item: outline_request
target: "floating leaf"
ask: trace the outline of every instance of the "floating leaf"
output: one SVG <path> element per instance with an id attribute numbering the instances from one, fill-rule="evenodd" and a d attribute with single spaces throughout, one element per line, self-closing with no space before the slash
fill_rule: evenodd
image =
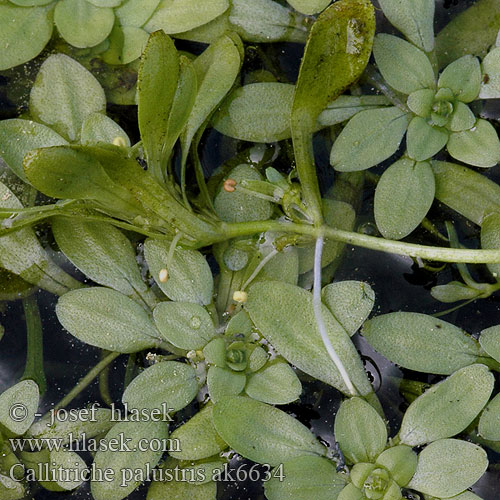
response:
<path id="1" fill-rule="evenodd" d="M 334 429 L 335 437 L 343 454 L 347 461 L 354 464 L 360 462 L 372 462 L 386 447 L 388 434 L 385 422 L 371 405 L 365 401 L 359 398 L 352 398 L 343 401 L 336 415 Z"/>
<path id="2" fill-rule="evenodd" d="M 457 101 L 454 107 L 454 112 L 452 113 L 450 121 L 448 126 L 451 131 L 459 132 L 460 131 L 468 130 L 473 127 L 476 121 L 475 115 L 469 107 L 465 104 L 461 102 Z"/>
<path id="3" fill-rule="evenodd" d="M 316 500 L 331 500 L 338 497 L 337 496 L 345 485 L 345 480 L 343 476 L 336 472 L 336 468 L 334 463 L 321 457 L 309 456 L 302 456 L 288 461 L 283 464 L 283 474 L 286 479 L 281 481 L 279 477 L 273 477 L 265 483 L 265 495 L 268 500 L 283 500 L 313 498 Z"/>
<path id="4" fill-rule="evenodd" d="M 350 336 L 354 335 L 368 317 L 373 308 L 375 300 L 375 293 L 368 283 L 350 280 L 332 283 L 324 287 L 322 291 L 322 300 L 328 308 L 334 317 L 343 327 Z"/>
<path id="5" fill-rule="evenodd" d="M 101 113 L 93 113 L 86 118 L 82 125 L 81 138 L 81 144 L 97 144 L 101 142 L 113 144 L 116 139 L 122 139 L 124 147 L 130 147 L 130 139 L 124 130 L 114 121 L 112 119 Z M 57 145 L 60 144 L 47 144 L 42 147 Z"/>
<path id="6" fill-rule="evenodd" d="M 482 331 L 479 340 L 481 346 L 487 354 L 493 358 L 500 363 L 500 326 L 492 326 Z"/>
<path id="7" fill-rule="evenodd" d="M 151 273 L 162 290 L 171 300 L 179 302 L 192 302 L 207 305 L 212 302 L 213 288 L 213 275 L 205 258 L 199 251 L 187 250 L 177 248 L 174 253 L 171 262 L 167 264 L 169 245 L 158 240 L 148 239 L 144 244 L 145 257 Z M 160 271 L 166 268 L 168 272 L 168 279 L 165 283 L 159 280 Z"/>
<path id="8" fill-rule="evenodd" d="M 217 496 L 217 483 L 212 481 L 202 484 L 171 480 L 162 482 L 153 481 L 148 491 L 147 500 L 159 500 L 167 498 L 170 500 L 183 500 L 187 499 L 192 500 L 216 500 Z"/>
<path id="9" fill-rule="evenodd" d="M 0 473 L 0 498 L 7 500 L 20 500 L 25 498 L 27 493 L 23 484 L 16 479 L 12 479 L 11 477 L 4 475 Z"/>
<path id="10" fill-rule="evenodd" d="M 430 125 L 427 120 L 419 116 L 415 116 L 410 122 L 407 133 L 407 145 L 409 158 L 419 161 L 423 161 L 432 157 L 440 151 L 448 143 L 449 134 L 447 130 Z"/>
<path id="11" fill-rule="evenodd" d="M 161 418 L 164 418 L 163 411 L 177 412 L 185 407 L 195 398 L 199 388 L 194 369 L 188 364 L 172 361 L 164 361 L 151 366 L 138 375 L 127 387 L 123 393 L 122 400 L 131 409 L 141 410 L 145 409 L 153 411 L 161 410 Z"/>
<path id="12" fill-rule="evenodd" d="M 229 397 L 236 396 L 242 392 L 245 386 L 246 381 L 246 377 L 244 373 L 236 372 L 230 369 L 223 368 L 218 366 L 211 366 L 208 371 L 207 378 L 208 392 L 212 401 L 216 403 Z"/>
<path id="13" fill-rule="evenodd" d="M 378 316 L 366 322 L 361 333 L 371 345 L 375 349 L 393 362 L 405 368 L 421 372 L 448 375 L 459 369 L 467 366 L 476 362 L 479 355 L 479 347 L 476 341 L 459 328 L 442 320 L 423 314 L 408 312 L 396 312 Z"/>
<path id="14" fill-rule="evenodd" d="M 478 98 L 482 78 L 480 66 L 478 58 L 471 55 L 465 55 L 447 66 L 440 75 L 438 82 L 438 88 L 449 88 L 458 100 L 465 103 L 468 103 Z"/>
<path id="15" fill-rule="evenodd" d="M 390 22 L 405 35 L 405 37 L 418 47 L 426 52 L 431 52 L 434 47 L 434 15 L 435 7 L 434 0 L 380 0 L 380 5 L 385 15 Z"/>
<path id="16" fill-rule="evenodd" d="M 286 362 L 278 362 L 269 365 L 259 371 L 249 376 L 245 389 L 246 394 L 252 398 L 269 404 L 273 404 L 277 405 L 290 403 L 299 399 L 302 392 L 302 386 L 300 381 L 293 369 Z"/>
<path id="17" fill-rule="evenodd" d="M 116 451 L 109 449 L 97 451 L 94 461 L 94 469 L 105 471 L 109 469 L 113 472 L 109 481 L 101 481 L 95 480 L 91 481 L 91 490 L 94 500 L 121 500 L 131 493 L 141 483 L 147 479 L 149 473 L 159 462 L 163 453 L 163 448 L 158 451 L 151 451 L 149 444 L 166 442 L 168 435 L 168 426 L 165 422 L 145 421 L 125 421 L 116 424 L 108 433 L 104 439 L 109 444 L 113 439 L 115 443 L 128 439 L 127 444 L 128 449 L 120 449 Z M 127 471 L 132 471 L 132 477 L 127 477 Z M 140 447 L 146 448 L 141 452 Z"/>
<path id="18" fill-rule="evenodd" d="M 482 70 L 483 78 L 481 82 L 481 88 L 479 96 L 480 99 L 500 98 L 500 47 L 495 47 L 485 57 L 482 62 Z"/>
<path id="19" fill-rule="evenodd" d="M 99 7 L 86 0 L 62 0 L 57 3 L 54 13 L 54 21 L 62 37 L 70 44 L 76 47 L 81 48 L 93 47 L 104 41 L 112 31 L 115 17 L 112 8 Z"/>
<path id="20" fill-rule="evenodd" d="M 410 94 L 420 89 L 435 87 L 435 78 L 432 66 L 428 58 L 424 52 L 413 45 L 399 38 L 389 34 L 381 33 L 376 36 L 374 41 L 373 50 L 374 55 L 377 66 L 384 78 L 391 87 L 405 94 Z"/>
<path id="21" fill-rule="evenodd" d="M 62 296 L 56 306 L 56 314 L 63 327 L 80 340 L 88 344 L 112 351 L 130 353 L 153 347 L 158 341 L 159 334 L 150 319 L 145 309 L 133 300 L 118 292 L 107 288 L 96 287 L 72 291 Z"/>
<path id="22" fill-rule="evenodd" d="M 155 11 L 161 0 L 126 0 L 115 10 L 115 14 L 121 26 L 142 27 L 150 18 Z"/>
<path id="23" fill-rule="evenodd" d="M 50 56 L 42 65 L 38 74 L 31 92 L 30 101 L 30 111 L 35 118 L 49 126 L 70 141 L 78 141 L 83 123 L 88 116 L 95 112 L 105 112 L 106 102 L 104 91 L 99 83 L 91 73 L 78 63 L 64 54 L 56 54 Z"/>
<path id="24" fill-rule="evenodd" d="M 376 464 L 382 465 L 385 468 L 391 473 L 392 478 L 396 481 L 398 485 L 402 487 L 406 486 L 413 476 L 417 466 L 417 455 L 410 447 L 403 445 L 398 445 L 385 450 L 376 458 Z"/>
<path id="25" fill-rule="evenodd" d="M 482 438 L 493 441 L 500 441 L 500 394 L 497 394 L 488 404 L 484 410 L 480 418 L 478 428 L 478 433 Z"/>
<path id="26" fill-rule="evenodd" d="M 307 15 L 311 15 L 316 14 L 324 10 L 331 2 L 331 0 L 287 0 L 290 5 L 296 10 L 302 13 Z"/>
<path id="27" fill-rule="evenodd" d="M 350 120 L 336 140 L 331 151 L 330 162 L 337 171 L 355 171 L 367 169 L 387 159 L 396 152 L 407 129 L 412 116 L 396 107 L 388 107 L 390 108 L 361 111 Z"/>
<path id="28" fill-rule="evenodd" d="M 25 433 L 34 421 L 36 412 L 39 404 L 39 389 L 37 384 L 31 380 L 25 380 L 16 384 L 0 394 L 0 428 L 2 426 L 15 435 L 21 435 Z"/>
<path id="29" fill-rule="evenodd" d="M 422 221 L 433 203 L 435 188 L 434 174 L 429 163 L 425 162 L 416 162 L 407 158 L 402 159 L 391 165 L 382 175 L 376 189 L 374 209 L 377 226 L 382 235 L 386 238 L 399 240 L 411 233 Z"/>
<path id="30" fill-rule="evenodd" d="M 50 451 L 50 459 L 49 463 L 53 478 L 51 482 L 66 491 L 70 491 L 79 487 L 83 482 L 83 477 L 85 477 L 85 473 L 88 469 L 84 460 L 75 452 L 65 449 Z M 53 488 L 49 487 L 45 481 L 40 481 L 41 485 L 50 490 Z"/>
<path id="31" fill-rule="evenodd" d="M 278 282 L 260 282 L 250 287 L 248 300 L 245 307 L 255 325 L 266 338 L 289 362 L 310 375 L 337 388 L 345 393 L 350 393 L 324 346 L 316 324 L 312 302 L 312 295 L 305 290 L 289 284 Z M 346 332 L 332 316 L 327 308 L 323 305 L 322 314 L 326 329 L 333 345 L 348 372 L 352 382 L 361 395 L 369 395 L 373 390 L 368 381 L 358 354 Z"/>
<path id="32" fill-rule="evenodd" d="M 266 463 L 272 465 L 277 465 L 294 458 L 305 455 L 321 456 L 325 455 L 326 449 L 320 444 L 312 433 L 300 422 L 284 412 L 272 406 L 241 396 L 225 399 L 215 405 L 213 412 L 214 423 L 217 431 L 224 441 L 239 454 L 258 463 Z"/>
<path id="33" fill-rule="evenodd" d="M 26 62 L 37 56 L 43 49 L 50 39 L 53 31 L 53 23 L 50 17 L 50 11 L 48 7 L 36 7 L 27 9 L 23 7 L 14 6 L 9 1 L 0 5 L 0 46 L 3 48 L 0 56 L 0 70 L 8 69 Z"/>
<path id="34" fill-rule="evenodd" d="M 65 139 L 48 127 L 32 121 L 19 119 L 9 119 L 0 122 L 0 154 L 2 158 L 16 175 L 26 182 L 28 182 L 23 169 L 23 160 L 25 155 L 30 151 L 43 147 L 47 147 L 68 144 Z"/>
<path id="35" fill-rule="evenodd" d="M 493 390 L 494 378 L 486 366 L 477 364 L 465 367 L 459 370 L 442 382 L 435 385 L 411 403 L 405 414 L 401 425 L 400 436 L 402 444 L 413 446 L 419 446 L 439 439 L 451 437 L 463 431 L 476 417 L 487 403 Z"/>
<path id="36" fill-rule="evenodd" d="M 162 337 L 169 342 L 180 349 L 193 350 L 197 350 L 201 349 L 217 334 L 212 319 L 206 310 L 198 304 L 186 302 L 161 302 L 154 310 L 154 317 L 156 325 Z"/>
<path id="37" fill-rule="evenodd" d="M 291 109 L 295 85 L 273 82 L 264 82 L 246 85 L 237 89 L 227 97 L 213 119 L 214 127 L 222 134 L 241 140 L 266 143 L 282 140 L 291 137 L 290 124 Z"/>
<path id="38" fill-rule="evenodd" d="M 483 449 L 469 442 L 452 439 L 443 439 L 430 444 L 420 453 L 416 472 L 407 487 L 439 498 L 449 498 L 462 492 L 474 484 L 484 473 L 489 465 L 486 453 Z"/>

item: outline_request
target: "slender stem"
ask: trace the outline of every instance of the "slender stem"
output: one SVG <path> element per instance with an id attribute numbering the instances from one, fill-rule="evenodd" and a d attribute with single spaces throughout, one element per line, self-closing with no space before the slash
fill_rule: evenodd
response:
<path id="1" fill-rule="evenodd" d="M 108 364 L 101 372 L 99 375 L 99 388 L 101 397 L 104 402 L 110 407 L 113 401 L 110 394 L 109 385 L 109 375 L 110 367 Z M 101 355 L 101 359 L 105 359 L 109 351 L 102 350 Z"/>
<path id="2" fill-rule="evenodd" d="M 328 335 L 324 322 L 322 313 L 321 288 L 321 272 L 322 268 L 321 264 L 323 247 L 324 241 L 322 237 L 316 238 L 314 266 L 313 304 L 314 311 L 316 322 L 322 338 L 323 343 L 328 353 L 338 370 L 349 392 L 353 396 L 360 395 L 354 386 L 344 365 L 334 348 Z"/>
<path id="3" fill-rule="evenodd" d="M 88 372 L 66 396 L 57 404 L 55 406 L 52 411 L 56 411 L 70 404 L 72 400 L 80 394 L 99 374 L 103 370 L 118 357 L 122 354 L 118 352 L 112 352 L 103 359 Z"/>
<path id="4" fill-rule="evenodd" d="M 30 379 L 36 382 L 42 394 L 45 393 L 47 386 L 43 363 L 43 332 L 39 309 L 36 297 L 32 295 L 22 300 L 25 314 L 27 335 L 27 355 L 25 369 L 23 374 L 20 380 L 25 380 Z"/>
<path id="5" fill-rule="evenodd" d="M 277 255 L 278 251 L 274 249 L 267 255 L 266 255 L 253 272 L 240 289 L 244 291 L 256 277 L 263 268 L 273 257 Z"/>

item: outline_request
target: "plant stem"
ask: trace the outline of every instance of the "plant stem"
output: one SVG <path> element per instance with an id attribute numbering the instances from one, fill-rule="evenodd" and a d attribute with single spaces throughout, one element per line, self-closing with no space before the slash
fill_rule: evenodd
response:
<path id="1" fill-rule="evenodd" d="M 45 393 L 47 387 L 46 378 L 43 365 L 43 333 L 41 319 L 36 297 L 32 295 L 22 300 L 25 314 L 27 335 L 27 355 L 25 369 L 23 374 L 20 380 L 25 380 L 29 379 L 35 381 L 39 388 L 41 394 Z"/>
<path id="2" fill-rule="evenodd" d="M 77 384 L 59 403 L 55 405 L 52 411 L 56 411 L 66 406 L 88 386 L 100 373 L 103 370 L 119 356 L 122 354 L 118 352 L 111 352 L 88 372 Z"/>

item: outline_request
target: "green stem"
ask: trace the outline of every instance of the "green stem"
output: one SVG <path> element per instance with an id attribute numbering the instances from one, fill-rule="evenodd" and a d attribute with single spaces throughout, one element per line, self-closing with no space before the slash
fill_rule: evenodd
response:
<path id="1" fill-rule="evenodd" d="M 46 378 L 43 365 L 43 332 L 39 309 L 36 297 L 32 295 L 22 300 L 26 320 L 27 340 L 27 355 L 25 369 L 23 374 L 20 380 L 32 380 L 36 382 L 40 390 L 41 394 L 45 393 L 47 387 Z"/>

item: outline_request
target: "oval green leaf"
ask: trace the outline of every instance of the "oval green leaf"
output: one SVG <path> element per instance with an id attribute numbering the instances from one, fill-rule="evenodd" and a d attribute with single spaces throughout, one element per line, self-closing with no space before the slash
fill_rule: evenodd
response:
<path id="1" fill-rule="evenodd" d="M 16 384 L 0 394 L 0 426 L 2 426 L 15 435 L 22 435 L 29 429 L 35 418 L 35 414 L 38 408 L 40 395 L 38 385 L 32 380 L 25 380 Z"/>

